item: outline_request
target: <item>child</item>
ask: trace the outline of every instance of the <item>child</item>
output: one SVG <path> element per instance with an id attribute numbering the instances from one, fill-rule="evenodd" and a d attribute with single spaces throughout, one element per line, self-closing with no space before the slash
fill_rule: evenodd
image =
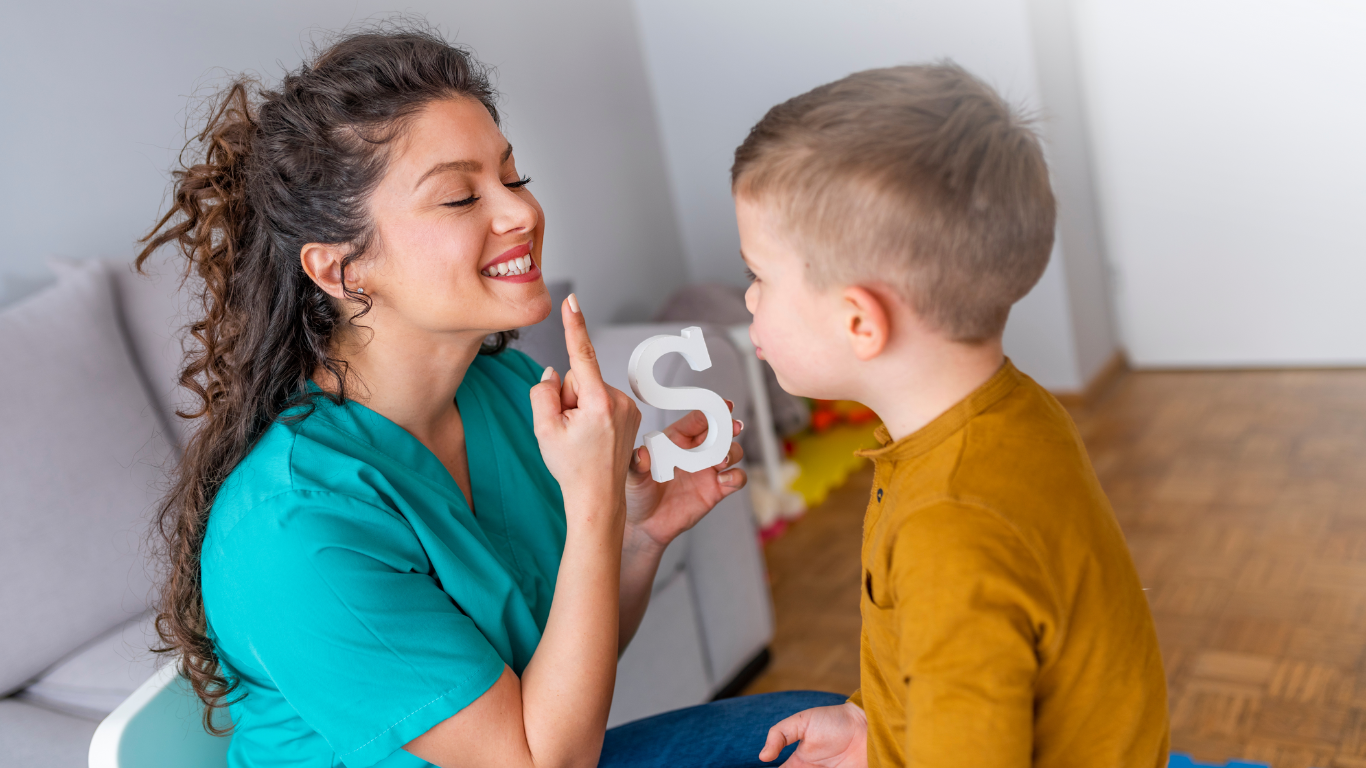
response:
<path id="1" fill-rule="evenodd" d="M 737 150 L 732 176 L 743 253 L 754 280 L 745 297 L 754 317 L 750 336 L 786 390 L 801 396 L 862 401 L 882 417 L 881 448 L 862 453 L 876 463 L 862 547 L 861 687 L 845 705 L 806 710 L 775 725 L 760 757 L 772 761 L 783 745 L 802 740 L 791 765 L 1165 767 L 1169 738 L 1164 675 L 1152 619 L 1126 544 L 1072 422 L 1058 402 L 1002 355 L 1002 335 L 1010 307 L 1031 289 L 1046 267 L 1054 236 L 1055 204 L 1040 143 L 1028 126 L 987 86 L 954 64 L 871 70 L 817 88 L 771 109 Z"/>

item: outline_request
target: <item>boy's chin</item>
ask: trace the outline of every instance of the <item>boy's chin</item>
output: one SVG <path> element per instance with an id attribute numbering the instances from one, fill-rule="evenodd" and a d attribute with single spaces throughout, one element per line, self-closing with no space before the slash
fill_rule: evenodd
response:
<path id="1" fill-rule="evenodd" d="M 784 391 L 794 396 L 825 400 L 834 400 L 847 399 L 844 395 L 835 393 L 829 382 L 819 381 L 810 376 L 797 371 L 785 370 L 780 365 L 774 365 L 773 361 L 769 359 L 770 364 L 773 368 L 779 385 Z"/>

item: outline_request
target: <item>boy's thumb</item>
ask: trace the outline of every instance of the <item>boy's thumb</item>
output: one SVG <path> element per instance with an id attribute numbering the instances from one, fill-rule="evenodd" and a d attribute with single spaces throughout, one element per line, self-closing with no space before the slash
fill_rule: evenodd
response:
<path id="1" fill-rule="evenodd" d="M 535 431 L 539 435 L 546 429 L 551 429 L 556 425 L 562 411 L 560 384 L 559 376 L 552 367 L 547 367 L 544 372 L 540 383 L 532 387 L 530 391 L 530 397 Z"/>

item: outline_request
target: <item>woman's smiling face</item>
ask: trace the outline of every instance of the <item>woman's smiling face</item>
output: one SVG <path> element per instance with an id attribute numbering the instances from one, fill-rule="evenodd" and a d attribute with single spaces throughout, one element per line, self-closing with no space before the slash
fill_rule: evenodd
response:
<path id="1" fill-rule="evenodd" d="M 378 235 L 371 256 L 352 266 L 357 277 L 348 279 L 348 287 L 359 284 L 374 301 L 375 322 L 395 322 L 424 332 L 485 334 L 534 324 L 549 315 L 550 299 L 540 272 L 544 214 L 517 170 L 512 148 L 482 104 L 470 98 L 435 101 L 414 117 L 396 143 L 386 172 L 368 204 Z"/>

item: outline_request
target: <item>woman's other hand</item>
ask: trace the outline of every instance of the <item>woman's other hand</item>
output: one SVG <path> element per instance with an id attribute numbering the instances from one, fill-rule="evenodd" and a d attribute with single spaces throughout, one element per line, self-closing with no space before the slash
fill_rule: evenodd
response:
<path id="1" fill-rule="evenodd" d="M 634 451 L 626 481 L 627 533 L 628 545 L 632 537 L 644 537 L 661 549 L 682 533 L 692 527 L 724 498 L 744 487 L 748 479 L 744 470 L 734 466 L 743 458 L 743 448 L 733 441 L 724 460 L 718 465 L 693 473 L 676 469 L 674 480 L 663 484 L 654 481 L 651 474 L 651 456 L 644 445 Z M 664 433 L 672 442 L 686 449 L 700 445 L 706 438 L 708 427 L 706 416 L 700 411 L 692 411 L 667 428 Z M 738 436 L 743 426 L 741 422 L 731 419 L 732 437 Z M 727 405 L 733 410 L 734 404 L 727 399 Z"/>
<path id="2" fill-rule="evenodd" d="M 575 296 L 571 294 L 561 306 L 571 370 L 562 379 L 551 367 L 546 369 L 542 382 L 531 389 L 530 395 L 534 418 L 534 429 L 547 468 L 560 484 L 566 500 L 566 509 L 619 511 L 624 504 L 622 493 L 641 416 L 632 398 L 603 381 L 593 346 Z"/>

